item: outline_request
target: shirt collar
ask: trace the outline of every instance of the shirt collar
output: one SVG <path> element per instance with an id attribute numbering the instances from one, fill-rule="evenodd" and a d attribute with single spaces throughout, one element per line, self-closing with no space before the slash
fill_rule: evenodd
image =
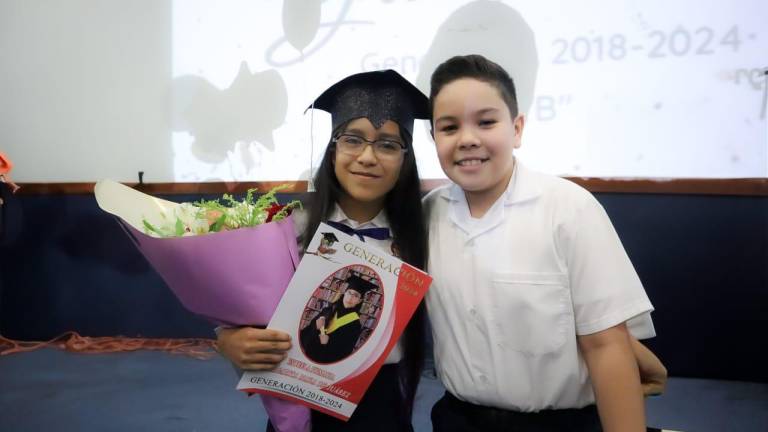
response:
<path id="1" fill-rule="evenodd" d="M 514 171 L 509 183 L 502 196 L 505 205 L 511 205 L 534 199 L 541 195 L 542 191 L 540 183 L 536 181 L 536 173 L 531 171 L 516 159 Z M 464 192 L 459 185 L 453 183 L 441 192 L 441 196 L 450 201 L 461 202 L 466 200 Z"/>
<path id="2" fill-rule="evenodd" d="M 389 228 L 388 220 L 383 209 L 371 220 L 363 223 L 359 223 L 349 218 L 344 212 L 340 206 L 336 203 L 333 211 L 328 220 L 345 224 L 355 229 L 370 228 Z"/>

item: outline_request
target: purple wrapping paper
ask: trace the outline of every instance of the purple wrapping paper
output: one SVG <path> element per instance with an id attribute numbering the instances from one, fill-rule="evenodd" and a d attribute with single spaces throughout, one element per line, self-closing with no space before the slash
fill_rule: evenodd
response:
<path id="1" fill-rule="evenodd" d="M 224 325 L 254 325 L 265 326 L 269 321 L 299 262 L 298 249 L 292 217 L 258 226 L 197 236 L 173 238 L 157 238 L 144 234 L 118 217 L 119 222 L 137 247 L 187 309 L 216 323 Z M 311 430 L 311 417 L 309 407 L 268 396 L 261 396 L 262 402 L 273 426 L 279 432 L 307 432 Z"/>
<path id="2" fill-rule="evenodd" d="M 157 238 L 147 235 L 120 219 L 121 223 L 138 248 L 167 284 L 186 309 L 219 324 L 226 325 L 254 325 L 265 326 L 271 317 L 298 264 L 298 250 L 292 217 L 283 220 L 252 227 L 203 235 L 174 238 Z"/>
<path id="3" fill-rule="evenodd" d="M 264 326 L 268 323 L 299 262 L 297 245 L 292 217 L 258 226 L 197 236 L 173 238 L 157 238 L 144 234 L 118 217 L 118 221 L 137 247 L 187 309 L 216 323 L 224 325 L 255 325 Z M 311 430 L 311 417 L 309 407 L 269 396 L 261 396 L 262 402 L 273 426 L 279 432 L 307 432 Z"/>
<path id="4" fill-rule="evenodd" d="M 179 204 L 153 197 L 111 180 L 102 180 L 95 185 L 94 193 L 99 206 L 105 211 L 115 216 L 137 247 L 187 309 L 216 323 L 226 325 L 267 325 L 298 264 L 298 250 L 292 217 L 258 226 L 196 236 L 173 238 L 154 238 L 135 228 L 142 226 L 142 219 L 148 216 L 150 221 L 158 222 L 158 217 Z M 270 397 L 262 397 L 262 402 L 273 425 L 278 432 L 308 432 L 311 428 L 309 407 Z"/>
<path id="5" fill-rule="evenodd" d="M 291 432 L 298 431 L 307 432 L 311 431 L 311 418 L 310 409 L 304 405 L 274 397 L 265 395 L 260 395 L 263 404 L 273 426 L 277 432 Z"/>

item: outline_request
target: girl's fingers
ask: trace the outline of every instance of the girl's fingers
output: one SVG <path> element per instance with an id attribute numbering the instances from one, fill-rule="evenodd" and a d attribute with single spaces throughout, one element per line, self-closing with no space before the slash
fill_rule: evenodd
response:
<path id="1" fill-rule="evenodd" d="M 261 364 L 255 363 L 257 364 L 248 364 L 243 366 L 239 366 L 241 370 L 256 371 L 269 371 L 274 369 L 278 365 L 274 364 Z"/>
<path id="2" fill-rule="evenodd" d="M 249 339 L 261 341 L 278 341 L 287 342 L 291 340 L 290 335 L 284 332 L 278 330 L 250 328 L 249 330 L 248 337 Z"/>
<path id="3" fill-rule="evenodd" d="M 276 364 L 284 359 L 286 351 L 291 348 L 290 336 L 286 333 L 276 330 L 272 330 L 243 327 L 222 330 L 218 336 L 218 348 L 220 353 L 240 368 L 250 370 L 269 370 L 274 368 Z"/>
<path id="4" fill-rule="evenodd" d="M 249 345 L 245 351 L 248 354 L 271 353 L 277 353 L 282 354 L 291 348 L 291 342 L 270 341 L 260 340 Z"/>
<path id="5" fill-rule="evenodd" d="M 241 369 L 248 370 L 272 370 L 287 356 L 284 354 L 267 354 L 263 353 L 249 356 L 248 358 L 238 365 Z"/>

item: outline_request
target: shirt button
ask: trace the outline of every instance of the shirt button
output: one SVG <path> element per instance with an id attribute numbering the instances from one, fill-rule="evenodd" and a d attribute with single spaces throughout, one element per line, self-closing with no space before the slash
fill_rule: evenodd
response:
<path id="1" fill-rule="evenodd" d="M 475 308 L 471 308 L 470 307 L 469 312 L 472 316 L 474 316 L 478 313 L 477 312 Z"/>
<path id="2" fill-rule="evenodd" d="M 480 374 L 479 376 L 480 380 L 484 382 L 488 382 L 488 377 L 485 375 L 484 374 Z"/>

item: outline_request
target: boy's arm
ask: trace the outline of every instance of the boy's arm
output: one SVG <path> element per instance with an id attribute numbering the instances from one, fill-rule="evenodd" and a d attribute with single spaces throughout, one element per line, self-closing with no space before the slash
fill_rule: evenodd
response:
<path id="1" fill-rule="evenodd" d="M 638 365 L 643 392 L 645 396 L 650 396 L 659 395 L 664 392 L 667 380 L 667 370 L 658 358 L 643 344 L 634 337 L 630 337 L 631 345 Z"/>
<path id="2" fill-rule="evenodd" d="M 644 404 L 637 365 L 626 326 L 621 324 L 593 334 L 578 337 L 579 346 L 588 368 L 596 398 L 598 410 L 603 428 L 605 432 L 622 431 L 645 431 L 645 423 Z"/>

